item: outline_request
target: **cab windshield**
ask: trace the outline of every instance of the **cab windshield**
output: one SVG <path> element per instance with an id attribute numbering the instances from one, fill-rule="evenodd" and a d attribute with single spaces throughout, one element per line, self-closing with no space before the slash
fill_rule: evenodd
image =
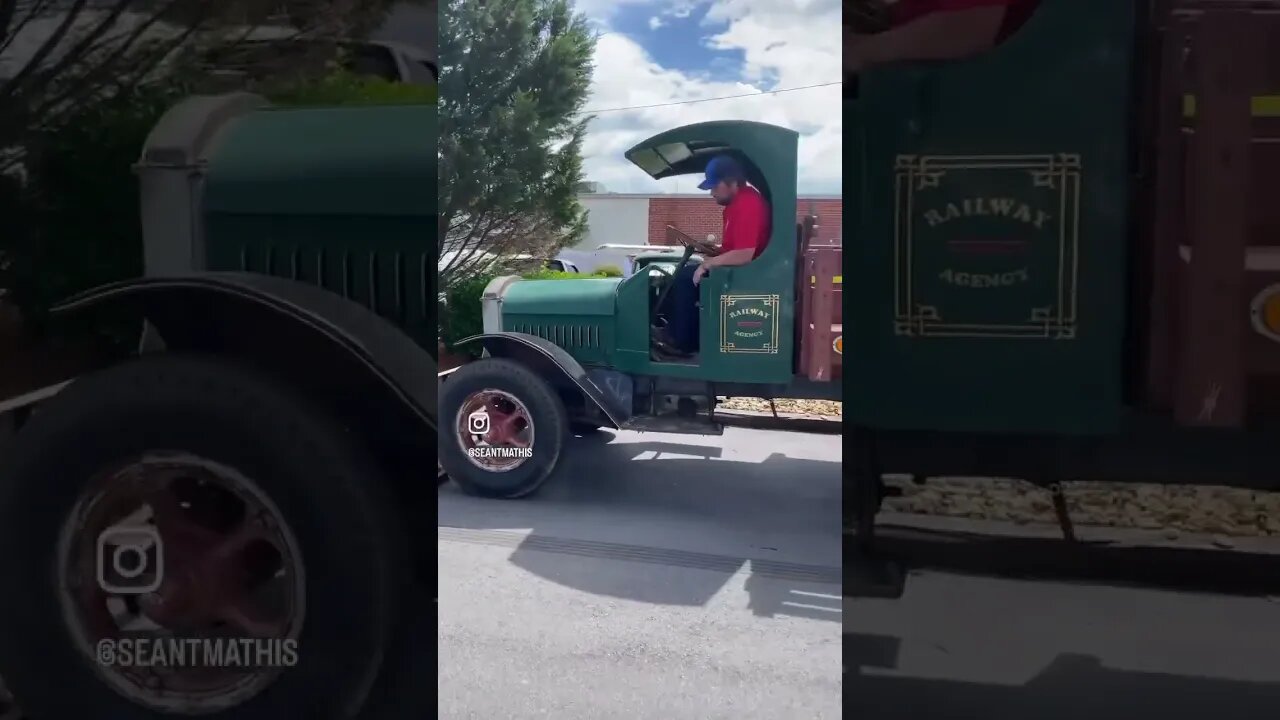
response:
<path id="1" fill-rule="evenodd" d="M 650 276 L 660 276 L 664 274 L 672 274 L 677 270 L 678 262 L 651 262 L 645 265 L 649 270 Z"/>

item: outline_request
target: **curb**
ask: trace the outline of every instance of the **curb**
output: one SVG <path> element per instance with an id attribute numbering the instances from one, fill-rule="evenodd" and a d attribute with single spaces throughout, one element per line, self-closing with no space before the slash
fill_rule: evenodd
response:
<path id="1" fill-rule="evenodd" d="M 842 419 L 813 415 L 786 413 L 778 413 L 777 418 L 770 413 L 741 410 L 723 410 L 717 409 L 714 414 L 715 420 L 723 425 L 748 428 L 837 435 L 842 433 Z"/>

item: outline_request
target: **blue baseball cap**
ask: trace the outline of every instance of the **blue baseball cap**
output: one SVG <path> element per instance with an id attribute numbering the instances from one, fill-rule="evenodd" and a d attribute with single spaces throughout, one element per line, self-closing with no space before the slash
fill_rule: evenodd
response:
<path id="1" fill-rule="evenodd" d="M 711 189 L 721 181 L 729 179 L 743 179 L 744 174 L 740 165 L 736 159 L 728 155 L 719 155 L 712 158 L 708 163 L 705 169 L 705 180 L 698 185 L 698 189 L 706 191 Z"/>

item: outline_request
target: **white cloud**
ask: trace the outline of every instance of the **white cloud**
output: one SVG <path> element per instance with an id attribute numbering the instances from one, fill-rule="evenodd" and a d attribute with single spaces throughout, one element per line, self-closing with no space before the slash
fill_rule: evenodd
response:
<path id="1" fill-rule="evenodd" d="M 718 119 L 754 120 L 788 127 L 801 133 L 799 171 L 801 193 L 839 193 L 841 188 L 842 134 L 841 89 L 839 85 L 769 95 L 765 91 L 841 80 L 841 4 L 836 0 L 694 0 L 709 5 L 706 22 L 709 48 L 742 52 L 743 61 L 736 69 L 737 79 L 714 80 L 659 66 L 636 41 L 617 33 L 603 33 L 596 47 L 593 86 L 587 109 L 631 107 L 747 94 L 751 97 L 600 114 L 593 122 L 584 148 L 587 180 L 601 182 L 612 192 L 692 192 L 697 181 L 690 177 L 654 182 L 622 158 L 622 152 L 638 142 L 665 129 L 696 122 Z M 674 17 L 688 17 L 696 3 L 685 0 L 578 0 L 578 8 L 605 29 L 619 5 L 643 3 L 656 11 L 650 24 Z"/>

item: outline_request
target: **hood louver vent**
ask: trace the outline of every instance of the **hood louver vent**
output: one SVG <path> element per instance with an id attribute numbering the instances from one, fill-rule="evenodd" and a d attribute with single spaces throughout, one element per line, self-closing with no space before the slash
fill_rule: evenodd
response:
<path id="1" fill-rule="evenodd" d="M 515 323 L 508 330 L 534 335 L 543 338 L 563 348 L 595 348 L 600 347 L 601 335 L 599 326 L 594 324 L 580 324 Z"/>

